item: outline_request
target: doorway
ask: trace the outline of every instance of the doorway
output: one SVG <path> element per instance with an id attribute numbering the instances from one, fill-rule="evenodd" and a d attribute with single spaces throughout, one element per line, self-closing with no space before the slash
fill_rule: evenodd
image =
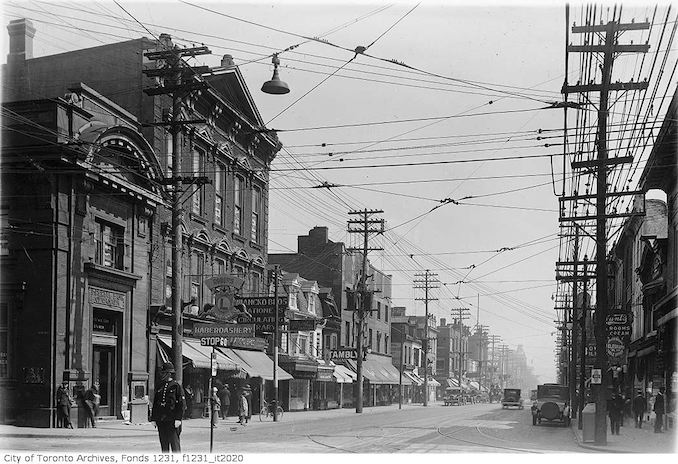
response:
<path id="1" fill-rule="evenodd" d="M 99 410 L 99 416 L 115 416 L 115 397 L 114 393 L 115 389 L 115 347 L 111 346 L 93 345 L 93 352 L 92 381 L 98 380 L 100 384 L 99 391 L 101 396 Z"/>

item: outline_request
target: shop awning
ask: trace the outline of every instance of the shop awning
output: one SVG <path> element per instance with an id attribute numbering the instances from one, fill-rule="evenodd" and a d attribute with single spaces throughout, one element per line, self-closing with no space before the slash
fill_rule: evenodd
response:
<path id="1" fill-rule="evenodd" d="M 198 340 L 184 338 L 182 341 L 182 356 L 190 360 L 194 368 L 198 368 L 211 369 L 211 355 L 212 347 L 201 346 Z M 237 362 L 215 349 L 217 360 L 217 370 L 238 370 L 240 367 Z M 172 340 L 170 336 L 159 334 L 157 337 L 160 342 L 171 350 L 172 344 Z"/>
<path id="2" fill-rule="evenodd" d="M 248 373 L 252 377 L 260 377 L 265 380 L 272 380 L 274 363 L 266 354 L 260 351 L 254 351 L 231 348 L 221 348 L 229 357 L 240 360 L 240 367 Z M 293 377 L 279 366 L 277 367 L 277 376 L 279 381 L 293 379 Z"/>
<path id="3" fill-rule="evenodd" d="M 336 365 L 334 369 L 333 375 L 337 382 L 338 383 L 352 383 L 356 378 L 356 374 L 348 368 L 342 365 Z"/>
<path id="4" fill-rule="evenodd" d="M 432 386 L 434 387 L 438 387 L 442 385 L 439 382 L 433 378 L 429 378 L 427 382 L 427 384 L 430 388 Z"/>
<path id="5" fill-rule="evenodd" d="M 367 359 L 363 361 L 362 365 L 363 371 L 363 376 L 373 384 L 388 384 L 397 385 L 400 383 L 399 372 L 396 367 L 392 365 L 391 357 L 368 354 Z M 355 360 L 348 360 L 347 363 L 353 370 L 357 372 L 357 364 Z"/>
<path id="6" fill-rule="evenodd" d="M 412 372 L 404 371 L 403 374 L 403 379 L 407 378 L 408 380 L 409 378 L 409 384 L 415 385 L 416 386 L 420 386 L 422 383 L 421 379 Z"/>

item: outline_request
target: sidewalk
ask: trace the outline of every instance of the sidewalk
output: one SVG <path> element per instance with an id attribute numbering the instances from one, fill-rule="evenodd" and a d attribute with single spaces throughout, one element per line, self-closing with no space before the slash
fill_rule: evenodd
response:
<path id="1" fill-rule="evenodd" d="M 136 437 L 148 435 L 154 439 L 157 437 L 157 431 L 152 423 L 131 424 L 122 420 L 98 420 L 96 428 L 78 428 L 74 429 L 22 427 L 12 425 L 0 424 L 0 445 L 3 439 L 14 438 L 72 438 L 75 430 L 80 437 L 98 438 L 104 439 L 114 437 L 122 438 L 127 437 Z M 282 421 L 287 423 L 312 420 L 323 418 L 356 415 L 355 408 L 300 411 L 285 412 Z M 210 423 L 208 417 L 183 420 L 182 426 L 184 431 L 199 429 L 210 429 Z M 362 410 L 364 415 L 379 413 L 398 408 L 398 404 L 385 406 L 366 407 Z M 240 427 L 237 416 L 231 416 L 226 419 L 219 421 L 218 428 L 235 427 Z M 402 404 L 402 409 L 417 408 L 422 408 L 420 403 Z M 259 423 L 259 414 L 254 414 L 250 419 L 250 423 Z"/>
<path id="2" fill-rule="evenodd" d="M 676 428 L 666 430 L 664 433 L 654 433 L 654 426 L 653 422 L 644 422 L 641 429 L 636 428 L 633 419 L 626 418 L 624 422 L 624 426 L 620 427 L 620 435 L 611 435 L 608 421 L 607 438 L 607 446 L 602 446 L 583 442 L 583 431 L 578 429 L 578 423 L 576 418 L 572 420 L 571 427 L 573 431 L 578 445 L 583 448 L 608 453 L 640 453 L 645 454 L 672 453 L 676 453 L 677 433 Z"/>

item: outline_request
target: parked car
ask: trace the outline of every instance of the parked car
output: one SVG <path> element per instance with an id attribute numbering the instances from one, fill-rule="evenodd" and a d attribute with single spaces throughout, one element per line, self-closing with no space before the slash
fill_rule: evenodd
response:
<path id="1" fill-rule="evenodd" d="M 443 398 L 444 404 L 446 406 L 451 405 L 455 405 L 457 406 L 462 404 L 462 398 L 461 391 L 457 388 L 452 387 L 448 387 Z"/>
<path id="2" fill-rule="evenodd" d="M 523 409 L 523 400 L 521 397 L 521 390 L 519 389 L 508 388 L 503 390 L 502 407 L 504 409 L 511 407 L 518 407 L 518 409 Z"/>
<path id="3" fill-rule="evenodd" d="M 570 406 L 568 402 L 569 395 L 569 391 L 567 386 L 556 384 L 544 384 L 537 387 L 537 398 L 532 407 L 532 419 L 533 425 L 541 424 L 542 420 L 555 421 L 560 421 L 566 426 L 570 425 L 571 418 L 570 413 Z"/>

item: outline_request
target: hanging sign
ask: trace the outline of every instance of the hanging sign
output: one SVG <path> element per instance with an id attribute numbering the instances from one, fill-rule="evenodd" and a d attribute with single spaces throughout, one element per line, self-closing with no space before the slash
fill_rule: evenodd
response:
<path id="1" fill-rule="evenodd" d="M 597 369 L 595 368 L 591 370 L 591 384 L 602 384 L 602 369 Z"/>

